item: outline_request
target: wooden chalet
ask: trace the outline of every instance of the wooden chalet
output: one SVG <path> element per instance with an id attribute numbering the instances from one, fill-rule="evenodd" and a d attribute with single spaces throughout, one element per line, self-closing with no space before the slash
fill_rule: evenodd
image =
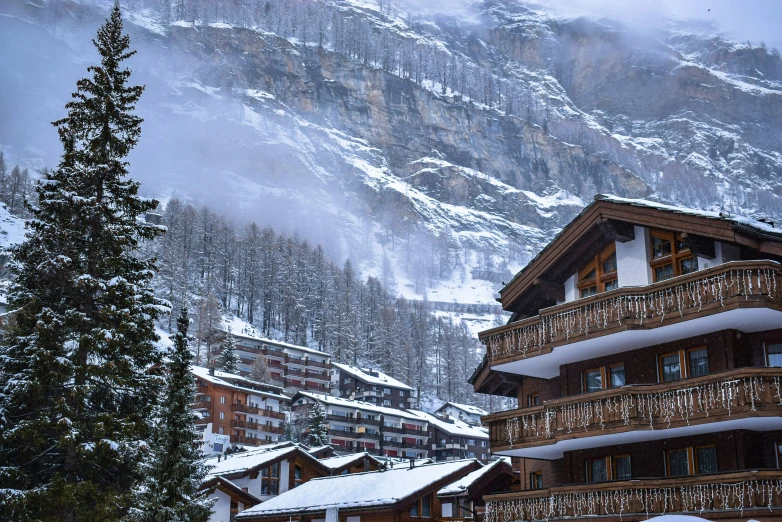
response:
<path id="1" fill-rule="evenodd" d="M 440 519 L 442 515 L 441 504 L 436 492 L 483 466 L 476 459 L 397 468 L 381 471 L 342 475 L 313 480 L 294 490 L 251 508 L 237 515 L 236 521 L 307 522 L 409 522 L 424 520 Z"/>
<path id="2" fill-rule="evenodd" d="M 516 482 L 510 464 L 504 460 L 495 460 L 485 466 L 446 486 L 437 492 L 437 497 L 441 505 L 441 517 L 444 522 L 483 522 L 485 510 L 484 496 L 513 489 Z"/>
<path id="3" fill-rule="evenodd" d="M 609 520 L 635 521 L 656 514 L 696 514 L 712 519 L 782 519 L 782 269 L 782 231 L 768 222 L 720 212 L 706 212 L 608 196 L 599 196 L 500 291 L 502 307 L 513 314 L 507 325 L 480 333 L 487 355 L 470 380 L 477 392 L 516 398 L 517 408 L 485 416 L 492 454 L 512 457 L 523 490 L 487 496 L 485 522 L 556 519 L 578 520 L 597 516 Z"/>

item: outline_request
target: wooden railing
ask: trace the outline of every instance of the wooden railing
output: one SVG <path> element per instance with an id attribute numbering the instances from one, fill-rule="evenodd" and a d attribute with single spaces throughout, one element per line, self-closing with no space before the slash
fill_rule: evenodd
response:
<path id="1" fill-rule="evenodd" d="M 280 419 L 285 420 L 285 415 L 284 413 L 271 410 L 263 408 L 260 408 L 243 404 L 233 404 L 231 409 L 234 412 L 263 416 L 271 418 Z"/>
<path id="2" fill-rule="evenodd" d="M 272 426 L 266 424 L 246 421 L 242 420 L 231 420 L 231 426 L 235 428 L 246 429 L 268 432 L 269 433 L 280 434 L 284 433 L 284 429 L 282 427 Z"/>
<path id="3" fill-rule="evenodd" d="M 660 429 L 753 416 L 777 416 L 782 414 L 782 368 L 765 368 L 744 368 L 683 380 L 658 384 L 629 386 L 551 400 L 540 406 L 512 410 L 483 417 L 489 424 L 489 432 L 492 451 L 549 444 L 566 439 L 645 429 Z"/>
<path id="4" fill-rule="evenodd" d="M 743 306 L 742 302 L 770 298 L 775 300 L 782 298 L 782 276 L 779 263 L 767 260 L 730 262 L 640 288 L 620 288 L 541 310 L 539 315 L 483 332 L 480 336 L 487 349 L 487 357 L 491 363 L 535 356 L 549 352 L 557 346 L 624 329 L 653 328 L 684 320 Z"/>
<path id="5" fill-rule="evenodd" d="M 757 512 L 769 514 L 773 510 L 782 509 L 782 470 L 739 472 L 659 479 L 647 479 L 556 487 L 546 490 L 537 490 L 486 496 L 485 522 L 508 522 L 521 520 L 532 521 L 550 519 L 596 516 L 624 516 L 692 513 L 712 518 L 716 515 L 726 517 L 730 513 L 744 517 Z"/>
<path id="6" fill-rule="evenodd" d="M 238 443 L 259 446 L 263 445 L 272 444 L 276 441 L 269 441 L 265 439 L 262 439 L 237 435 L 231 435 L 229 440 L 233 443 Z"/>
<path id="7" fill-rule="evenodd" d="M 309 359 L 306 360 L 306 365 L 309 366 L 322 368 L 327 369 L 331 369 L 332 367 L 331 363 L 325 362 L 320 362 Z"/>

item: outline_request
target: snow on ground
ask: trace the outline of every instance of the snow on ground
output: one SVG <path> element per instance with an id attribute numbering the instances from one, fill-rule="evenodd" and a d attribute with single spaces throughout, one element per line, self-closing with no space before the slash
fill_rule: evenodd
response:
<path id="1" fill-rule="evenodd" d="M 0 204 L 0 249 L 8 249 L 23 242 L 25 231 L 23 219 L 10 214 L 4 204 Z"/>

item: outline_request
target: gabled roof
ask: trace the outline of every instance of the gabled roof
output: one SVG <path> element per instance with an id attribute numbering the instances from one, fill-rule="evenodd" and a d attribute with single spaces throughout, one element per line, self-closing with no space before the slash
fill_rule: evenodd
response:
<path id="1" fill-rule="evenodd" d="M 357 453 L 340 456 L 331 457 L 322 459 L 319 461 L 333 472 L 339 471 L 346 468 L 354 465 L 363 463 L 365 459 L 374 462 L 378 467 L 382 467 L 382 463 L 374 457 L 365 452 L 361 453 Z"/>
<path id="2" fill-rule="evenodd" d="M 426 421 L 430 424 L 435 426 L 440 430 L 452 435 L 480 440 L 488 440 L 488 429 L 478 426 L 472 426 L 458 419 L 451 419 L 447 421 L 439 418 L 434 415 L 422 411 L 414 410 L 407 410 L 411 413 L 415 414 L 421 419 Z"/>
<path id="3" fill-rule="evenodd" d="M 213 457 L 207 460 L 206 464 L 211 467 L 205 480 L 209 480 L 218 476 L 226 478 L 235 478 L 246 475 L 254 471 L 297 454 L 309 461 L 325 475 L 328 474 L 328 468 L 322 465 L 320 461 L 303 449 L 300 445 L 289 442 L 285 442 L 266 447 L 248 450 L 244 452 L 234 453 L 224 458 Z"/>
<path id="4" fill-rule="evenodd" d="M 489 414 L 489 412 L 481 408 L 475 406 L 464 404 L 452 402 L 445 402 L 440 408 L 436 410 L 436 414 L 441 411 L 450 406 L 463 411 L 470 414 L 483 416 Z"/>
<path id="5" fill-rule="evenodd" d="M 412 387 L 382 372 L 373 370 L 365 369 L 338 363 L 332 363 L 332 366 L 340 371 L 351 375 L 361 380 L 370 384 L 408 390 L 415 390 Z M 378 374 L 377 376 L 371 375 L 370 370 Z"/>
<path id="6" fill-rule="evenodd" d="M 282 394 L 283 388 L 274 385 L 253 381 L 242 376 L 225 372 L 215 370 L 213 376 L 208 368 L 196 366 L 191 366 L 191 373 L 198 378 L 204 381 L 245 392 L 277 399 L 287 401 L 288 397 Z M 263 389 L 258 389 L 251 386 L 259 386 Z"/>
<path id="7" fill-rule="evenodd" d="M 376 413 L 394 417 L 399 417 L 412 420 L 422 421 L 422 419 L 409 411 L 379 406 L 368 402 L 357 400 L 353 400 L 319 393 L 299 391 L 291 399 L 292 403 L 295 403 L 299 397 L 304 397 L 331 405 L 350 409 Z"/>
<path id="8" fill-rule="evenodd" d="M 497 475 L 505 474 L 512 479 L 512 467 L 502 459 L 493 461 L 481 468 L 474 471 L 454 482 L 453 482 L 442 488 L 437 493 L 438 497 L 460 496 L 473 493 L 471 489 L 482 486 L 486 480 L 492 480 Z"/>
<path id="9" fill-rule="evenodd" d="M 512 310 L 514 304 L 527 290 L 539 285 L 543 290 L 549 281 L 568 278 L 576 269 L 572 262 L 592 257 L 598 253 L 588 249 L 602 246 L 594 239 L 621 236 L 627 232 L 616 227 L 623 225 L 634 225 L 678 231 L 683 231 L 717 241 L 743 246 L 776 256 L 782 256 L 782 229 L 774 228 L 771 224 L 754 219 L 725 212 L 690 209 L 639 199 L 629 199 L 606 195 L 597 195 L 592 203 L 583 209 L 581 213 L 569 223 L 520 271 L 500 291 L 503 309 Z"/>
<path id="10" fill-rule="evenodd" d="M 336 452 L 332 446 L 327 444 L 322 446 L 312 447 L 306 451 L 317 458 L 321 459 L 335 456 Z"/>
<path id="11" fill-rule="evenodd" d="M 323 512 L 330 508 L 337 508 L 341 511 L 386 508 L 390 508 L 399 503 L 414 499 L 428 489 L 454 481 L 481 466 L 477 460 L 471 459 L 430 464 L 413 468 L 402 468 L 313 479 L 281 495 L 248 509 L 237 515 L 237 519 L 270 517 Z"/>
<path id="12" fill-rule="evenodd" d="M 259 504 L 262 501 L 258 497 L 244 490 L 229 480 L 218 476 L 209 479 L 201 485 L 201 490 L 210 490 L 217 489 L 221 490 L 227 494 L 233 499 L 235 499 L 243 503 L 246 508 Z"/>

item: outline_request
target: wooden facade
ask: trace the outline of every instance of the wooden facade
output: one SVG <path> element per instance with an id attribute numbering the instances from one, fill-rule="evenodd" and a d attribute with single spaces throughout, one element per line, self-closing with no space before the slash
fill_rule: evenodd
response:
<path id="1" fill-rule="evenodd" d="M 470 380 L 477 391 L 516 398 L 517 408 L 483 417 L 489 428 L 492 453 L 513 457 L 522 490 L 486 496 L 486 522 L 602 517 L 612 520 L 637 520 L 661 513 L 701 514 L 707 518 L 779 520 L 782 516 L 782 297 L 782 231 L 748 219 L 659 206 L 653 203 L 600 197 L 579 216 L 501 291 L 502 305 L 514 314 L 508 324 L 479 334 L 488 353 Z"/>

